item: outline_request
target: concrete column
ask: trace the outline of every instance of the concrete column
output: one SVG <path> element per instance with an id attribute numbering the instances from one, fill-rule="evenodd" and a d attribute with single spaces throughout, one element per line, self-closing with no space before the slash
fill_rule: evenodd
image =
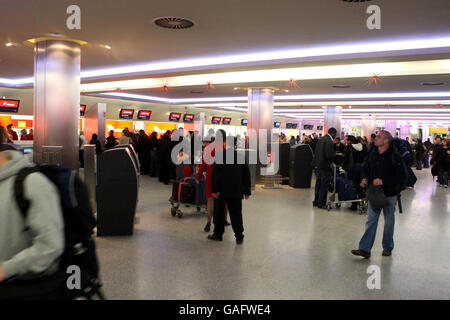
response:
<path id="1" fill-rule="evenodd" d="M 425 124 L 422 128 L 422 140 L 423 142 L 427 141 L 427 140 L 429 136 L 429 127 L 426 125 Z"/>
<path id="2" fill-rule="evenodd" d="M 388 119 L 385 123 L 384 130 L 385 130 L 391 133 L 391 134 L 394 138 L 396 136 L 397 122 L 395 121 L 388 121 Z"/>
<path id="3" fill-rule="evenodd" d="M 327 106 L 324 110 L 324 134 L 327 134 L 328 130 L 333 127 L 337 130 L 337 137 L 343 138 L 341 132 L 341 121 L 342 107 L 336 106 Z"/>
<path id="4" fill-rule="evenodd" d="M 105 137 L 106 115 L 106 103 L 99 103 L 92 106 L 88 106 L 86 109 L 85 118 L 84 130 L 84 134 L 89 143 L 93 133 L 98 134 L 98 139 L 104 149 L 105 145 L 105 141 L 106 135 Z"/>
<path id="5" fill-rule="evenodd" d="M 71 41 L 59 40 L 44 40 L 35 44 L 34 51 L 35 58 L 34 69 L 34 161 L 41 162 L 43 146 L 63 146 L 62 165 L 71 168 L 78 168 L 79 164 L 78 157 L 78 150 L 79 140 L 78 136 L 80 96 L 80 44 Z"/>
<path id="6" fill-rule="evenodd" d="M 376 129 L 376 119 L 374 116 L 364 115 L 361 121 L 362 132 L 361 133 L 364 138 L 365 135 L 369 141 L 372 133 L 375 133 Z"/>

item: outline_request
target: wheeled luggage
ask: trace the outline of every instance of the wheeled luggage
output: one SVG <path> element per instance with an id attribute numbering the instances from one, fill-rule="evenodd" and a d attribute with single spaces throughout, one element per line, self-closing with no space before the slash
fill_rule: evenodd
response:
<path id="1" fill-rule="evenodd" d="M 368 207 L 367 199 L 358 199 L 356 191 L 352 181 L 348 178 L 344 172 L 340 173 L 341 169 L 333 163 L 332 166 L 332 173 L 333 171 L 332 179 L 329 190 L 330 194 L 328 199 L 327 206 L 329 212 L 332 208 L 333 203 L 336 207 L 336 208 L 340 208 L 342 203 L 357 203 L 359 213 L 362 214 L 366 212 Z"/>

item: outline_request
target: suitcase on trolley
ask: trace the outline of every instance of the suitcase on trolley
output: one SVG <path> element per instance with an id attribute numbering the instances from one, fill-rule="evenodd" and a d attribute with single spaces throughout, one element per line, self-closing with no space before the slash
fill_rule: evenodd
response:
<path id="1" fill-rule="evenodd" d="M 344 175 L 346 174 L 337 174 L 336 177 L 336 192 L 338 195 L 338 200 L 341 201 L 356 200 L 357 198 L 356 191 L 354 187 L 353 182 Z"/>
<path id="2" fill-rule="evenodd" d="M 175 201 L 183 203 L 194 204 L 195 202 L 195 179 L 191 178 L 185 178 L 181 180 L 173 183 L 172 195 L 172 199 Z"/>

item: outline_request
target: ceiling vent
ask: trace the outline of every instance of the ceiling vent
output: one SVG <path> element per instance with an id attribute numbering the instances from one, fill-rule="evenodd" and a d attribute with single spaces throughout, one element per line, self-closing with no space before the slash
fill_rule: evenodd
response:
<path id="1" fill-rule="evenodd" d="M 186 29 L 190 28 L 194 26 L 194 22 L 188 19 L 179 17 L 172 17 L 169 16 L 165 17 L 159 17 L 154 19 L 153 21 L 156 25 L 164 28 L 173 29 Z"/>

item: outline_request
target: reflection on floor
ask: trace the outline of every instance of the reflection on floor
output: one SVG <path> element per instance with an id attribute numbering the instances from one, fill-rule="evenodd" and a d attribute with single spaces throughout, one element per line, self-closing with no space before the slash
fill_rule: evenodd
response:
<path id="1" fill-rule="evenodd" d="M 98 238 L 98 247 L 104 291 L 109 299 L 450 299 L 450 191 L 436 185 L 432 180 L 429 170 L 415 171 L 419 179 L 414 190 L 408 190 L 403 193 L 403 215 L 396 214 L 395 247 L 392 257 L 381 257 L 382 217 L 370 260 L 363 260 L 350 254 L 350 250 L 356 248 L 364 230 L 366 216 L 348 210 L 348 206 L 330 211 L 312 208 L 313 189 L 295 189 L 285 186 L 280 190 L 267 190 L 257 187 L 252 198 L 244 203 L 245 240 L 243 245 L 236 246 L 231 227 L 227 227 L 223 242 L 213 242 L 206 239 L 207 234 L 203 230 L 206 220 L 205 215 L 197 214 L 194 209 L 187 210 L 182 220 L 171 216 L 168 200 L 172 186 L 163 186 L 154 178 L 142 177 L 139 203 L 137 213 L 140 220 L 132 237 Z M 371 290 L 367 289 L 367 269 L 369 265 L 378 265 L 381 271 L 381 290 Z"/>

